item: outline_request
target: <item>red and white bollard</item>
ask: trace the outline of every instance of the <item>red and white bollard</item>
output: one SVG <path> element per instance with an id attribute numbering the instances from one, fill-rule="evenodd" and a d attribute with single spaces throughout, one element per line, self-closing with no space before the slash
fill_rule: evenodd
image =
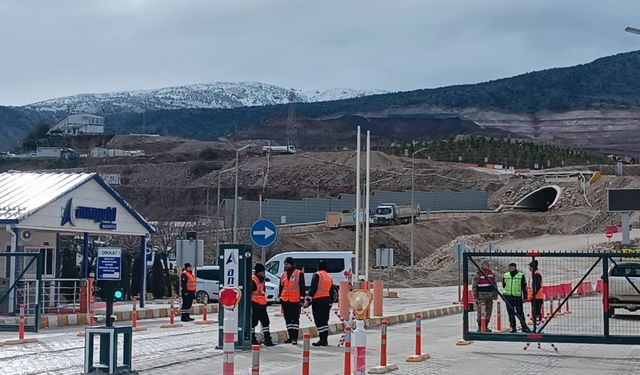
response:
<path id="1" fill-rule="evenodd" d="M 387 332 L 388 322 L 384 319 L 381 326 L 381 341 L 380 358 L 379 365 L 369 370 L 369 374 L 382 374 L 393 371 L 398 369 L 398 366 L 394 364 L 388 365 L 387 362 Z"/>
<path id="2" fill-rule="evenodd" d="M 196 325 L 204 325 L 213 324 L 217 323 L 213 320 L 208 320 L 207 301 L 206 297 L 203 306 L 203 315 L 202 320 L 198 321 L 195 322 Z"/>
<path id="3" fill-rule="evenodd" d="M 422 353 L 421 346 L 421 324 L 422 314 L 418 313 L 416 316 L 416 331 L 415 350 L 415 354 L 408 357 L 406 362 L 420 362 L 431 358 L 429 354 Z"/>
<path id="4" fill-rule="evenodd" d="M 94 313 L 92 301 L 93 297 L 93 278 L 88 278 L 87 280 L 86 293 L 87 305 L 86 322 L 90 327 L 94 327 L 95 323 Z M 81 337 L 85 337 L 85 332 L 78 332 L 77 336 Z"/>
<path id="5" fill-rule="evenodd" d="M 174 305 L 175 299 L 172 299 L 171 302 L 169 317 L 169 324 L 164 324 L 159 327 L 162 328 L 178 328 L 184 326 L 180 323 L 175 323 L 175 310 Z"/>
<path id="6" fill-rule="evenodd" d="M 309 364 L 310 358 L 310 334 L 308 333 L 304 333 L 303 338 L 303 350 L 302 371 L 302 375 L 310 375 L 310 362 Z"/>
<path id="7" fill-rule="evenodd" d="M 225 287 L 219 292 L 219 303 L 225 308 L 223 324 L 223 375 L 234 375 L 234 355 L 237 330 L 236 319 L 237 312 L 235 309 L 239 302 L 242 295 L 241 291 L 237 288 Z"/>
<path id="8" fill-rule="evenodd" d="M 252 360 L 251 375 L 259 375 L 260 371 L 260 345 L 252 345 Z"/>
<path id="9" fill-rule="evenodd" d="M 468 312 L 469 306 L 468 286 L 469 285 L 465 283 L 463 286 L 463 291 L 462 298 L 463 308 L 465 312 Z M 462 335 L 461 337 L 456 343 L 457 346 L 465 346 L 471 344 L 471 342 L 464 339 L 464 332 L 465 328 L 463 324 L 462 329 Z"/>
<path id="10" fill-rule="evenodd" d="M 353 342 L 355 349 L 355 362 L 354 375 L 366 375 L 366 344 L 367 338 L 364 320 L 362 319 L 356 319 L 356 328 L 353 334 Z"/>
<path id="11" fill-rule="evenodd" d="M 147 328 L 143 327 L 138 327 L 137 324 L 137 303 L 134 299 L 132 306 L 132 331 L 134 331 L 134 332 L 147 330 Z"/>
<path id="12" fill-rule="evenodd" d="M 19 310 L 18 329 L 18 340 L 5 340 L 4 342 L 0 342 L 0 344 L 7 345 L 16 345 L 30 343 L 34 343 L 38 341 L 36 338 L 25 338 L 25 326 L 26 322 L 25 315 L 25 305 L 20 303 L 19 307 L 20 311 Z"/>
<path id="13" fill-rule="evenodd" d="M 344 356 L 344 375 L 352 375 L 351 372 L 351 340 L 352 326 L 346 326 L 344 336 L 344 345 L 345 349 Z"/>
<path id="14" fill-rule="evenodd" d="M 223 330 L 223 375 L 234 375 L 234 350 L 235 352 L 234 343 L 235 341 L 234 336 L 232 320 L 225 317 L 224 321 Z"/>

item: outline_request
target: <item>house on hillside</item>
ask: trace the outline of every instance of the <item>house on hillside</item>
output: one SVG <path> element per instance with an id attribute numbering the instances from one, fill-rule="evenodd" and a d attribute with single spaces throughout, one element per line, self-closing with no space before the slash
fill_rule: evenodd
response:
<path id="1" fill-rule="evenodd" d="M 51 135 L 81 135 L 104 134 L 104 122 L 105 118 L 100 116 L 89 114 L 76 114 L 74 115 L 70 115 L 56 123 L 47 133 Z"/>

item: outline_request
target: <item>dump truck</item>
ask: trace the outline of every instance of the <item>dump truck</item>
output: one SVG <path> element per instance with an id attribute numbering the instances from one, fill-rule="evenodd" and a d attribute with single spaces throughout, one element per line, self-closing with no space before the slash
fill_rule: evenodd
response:
<path id="1" fill-rule="evenodd" d="M 408 204 L 383 203 L 376 208 L 374 216 L 374 221 L 376 225 L 391 225 L 406 224 L 411 222 L 411 216 L 420 217 L 420 208 L 418 204 Z"/>
<path id="2" fill-rule="evenodd" d="M 263 153 L 278 154 L 295 154 L 296 152 L 296 148 L 294 145 L 280 146 L 274 146 L 268 145 L 270 146 L 263 146 Z"/>
<path id="3" fill-rule="evenodd" d="M 327 212 L 325 219 L 325 227 L 329 229 L 342 228 L 355 228 L 356 224 L 356 218 L 355 211 L 350 211 L 346 210 L 342 212 Z M 375 222 L 374 219 L 371 215 L 369 218 L 369 222 L 372 226 Z M 361 223 L 364 223 L 364 210 L 361 210 L 363 219 L 361 219 Z"/>
<path id="4" fill-rule="evenodd" d="M 355 227 L 355 222 L 353 213 L 347 211 L 347 212 L 326 212 L 325 226 L 330 229 L 341 228 Z"/>

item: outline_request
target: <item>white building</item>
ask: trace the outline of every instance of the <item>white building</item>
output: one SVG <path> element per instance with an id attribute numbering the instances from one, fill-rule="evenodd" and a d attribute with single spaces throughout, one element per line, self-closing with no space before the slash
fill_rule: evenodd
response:
<path id="1" fill-rule="evenodd" d="M 90 150 L 90 154 L 92 158 L 101 158 L 124 157 L 136 157 L 145 156 L 145 152 L 142 150 L 130 150 L 114 149 L 110 149 L 95 147 Z"/>
<path id="2" fill-rule="evenodd" d="M 89 245 L 91 236 L 138 236 L 140 249 L 146 249 L 147 237 L 156 230 L 96 173 L 42 173 L 8 172 L 0 174 L 0 252 L 8 256 L 0 256 L 0 286 L 15 287 L 11 293 L 0 294 L 0 315 L 15 313 L 19 302 L 37 306 L 36 311 L 40 311 L 41 303 L 47 303 L 36 296 L 42 293 L 50 299 L 57 293 L 56 289 L 45 290 L 55 279 L 60 277 L 60 266 L 62 250 L 59 240 L 60 235 L 70 235 L 83 236 L 82 263 L 82 278 L 88 278 L 91 271 Z M 40 254 L 42 261 L 40 268 L 42 284 L 26 284 L 28 280 L 36 277 L 35 267 L 24 264 L 23 260 L 34 254 Z M 144 284 L 146 277 L 141 277 L 141 290 L 146 290 Z M 29 299 L 22 290 L 34 291 Z M 140 274 L 146 275 L 146 270 L 141 269 Z M 37 285 L 43 289 L 34 292 Z M 28 289 L 23 285 L 32 285 Z"/>
<path id="3" fill-rule="evenodd" d="M 88 114 L 78 114 L 74 115 L 70 115 L 58 122 L 49 130 L 48 134 L 78 135 L 91 134 L 104 134 L 104 117 Z"/>

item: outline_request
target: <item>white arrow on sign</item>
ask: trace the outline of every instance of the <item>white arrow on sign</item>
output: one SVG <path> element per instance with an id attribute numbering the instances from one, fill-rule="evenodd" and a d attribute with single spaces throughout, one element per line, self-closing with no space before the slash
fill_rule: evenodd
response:
<path id="1" fill-rule="evenodd" d="M 274 231 L 267 227 L 265 227 L 265 229 L 261 231 L 253 231 L 253 235 L 256 236 L 264 236 L 265 239 L 267 239 L 276 233 Z"/>

